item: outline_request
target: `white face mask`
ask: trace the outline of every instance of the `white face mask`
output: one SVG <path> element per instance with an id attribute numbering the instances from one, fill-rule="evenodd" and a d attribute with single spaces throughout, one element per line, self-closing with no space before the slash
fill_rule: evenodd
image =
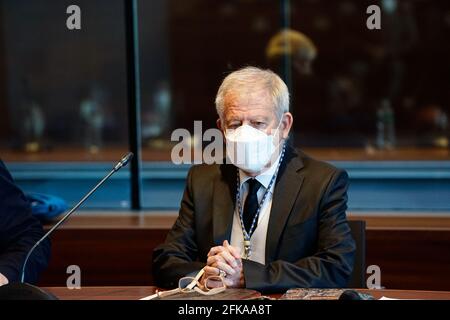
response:
<path id="1" fill-rule="evenodd" d="M 268 164 L 271 159 L 273 154 L 279 145 L 278 141 L 278 137 L 276 138 L 281 120 L 274 134 L 269 135 L 264 132 L 247 125 L 243 125 L 235 129 L 230 129 L 225 131 L 226 145 L 226 151 L 228 160 L 232 162 L 236 166 L 246 172 L 253 173 L 258 173 Z"/>

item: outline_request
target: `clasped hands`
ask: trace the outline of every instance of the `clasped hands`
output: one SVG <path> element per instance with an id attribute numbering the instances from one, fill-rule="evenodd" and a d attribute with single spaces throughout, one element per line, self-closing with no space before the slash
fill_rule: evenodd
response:
<path id="1" fill-rule="evenodd" d="M 241 249 L 231 246 L 226 239 L 221 246 L 216 246 L 211 248 L 207 256 L 207 263 L 204 274 L 200 282 L 204 282 L 209 277 L 222 275 L 225 286 L 231 288 L 243 288 L 245 285 L 242 261 L 240 250 Z M 223 285 L 220 282 L 214 283 L 207 282 L 209 287 L 217 287 Z"/>

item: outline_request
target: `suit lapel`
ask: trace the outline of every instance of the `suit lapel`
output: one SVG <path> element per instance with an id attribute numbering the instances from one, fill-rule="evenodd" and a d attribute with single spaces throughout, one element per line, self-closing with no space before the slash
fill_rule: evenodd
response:
<path id="1" fill-rule="evenodd" d="M 215 245 L 222 245 L 224 240 L 230 240 L 232 227 L 233 216 L 235 204 L 236 186 L 236 176 L 237 172 L 235 166 L 223 164 L 220 167 L 221 174 L 215 179 L 213 189 L 214 187 L 213 196 L 213 237 Z"/>
<path id="2" fill-rule="evenodd" d="M 276 253 L 279 241 L 293 206 L 303 183 L 303 176 L 299 170 L 303 167 L 303 163 L 295 150 L 291 147 L 287 146 L 285 157 L 279 171 L 274 191 L 266 241 L 266 262 L 273 260 Z"/>

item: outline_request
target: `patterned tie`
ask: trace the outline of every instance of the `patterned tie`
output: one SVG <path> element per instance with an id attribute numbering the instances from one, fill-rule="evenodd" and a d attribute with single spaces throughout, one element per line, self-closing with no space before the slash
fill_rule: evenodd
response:
<path id="1" fill-rule="evenodd" d="M 257 211 L 258 207 L 258 202 L 257 193 L 261 185 L 256 179 L 252 178 L 247 181 L 249 187 L 248 194 L 245 201 L 243 215 L 244 225 L 247 232 L 249 232 L 255 215 Z M 256 220 L 254 229 L 258 225 Z"/>

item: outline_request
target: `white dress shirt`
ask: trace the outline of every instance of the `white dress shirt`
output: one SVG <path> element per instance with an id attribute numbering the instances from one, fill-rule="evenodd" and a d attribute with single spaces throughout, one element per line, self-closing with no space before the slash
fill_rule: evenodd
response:
<path id="1" fill-rule="evenodd" d="M 251 246 L 251 257 L 248 259 L 265 265 L 265 254 L 267 230 L 269 221 L 275 182 L 274 182 L 271 187 L 259 214 L 257 226 L 250 240 Z M 244 256 L 244 239 L 238 209 L 237 203 L 236 206 L 233 217 L 233 221 L 230 244 L 241 249 L 241 255 Z M 258 202 L 260 203 L 264 194 L 265 193 L 276 170 L 281 157 L 281 153 L 270 168 L 258 176 L 254 177 L 261 185 L 257 193 Z M 246 181 L 252 178 L 240 169 L 239 168 L 240 182 L 240 197 L 243 210 L 243 208 L 248 192 L 248 185 Z"/>

